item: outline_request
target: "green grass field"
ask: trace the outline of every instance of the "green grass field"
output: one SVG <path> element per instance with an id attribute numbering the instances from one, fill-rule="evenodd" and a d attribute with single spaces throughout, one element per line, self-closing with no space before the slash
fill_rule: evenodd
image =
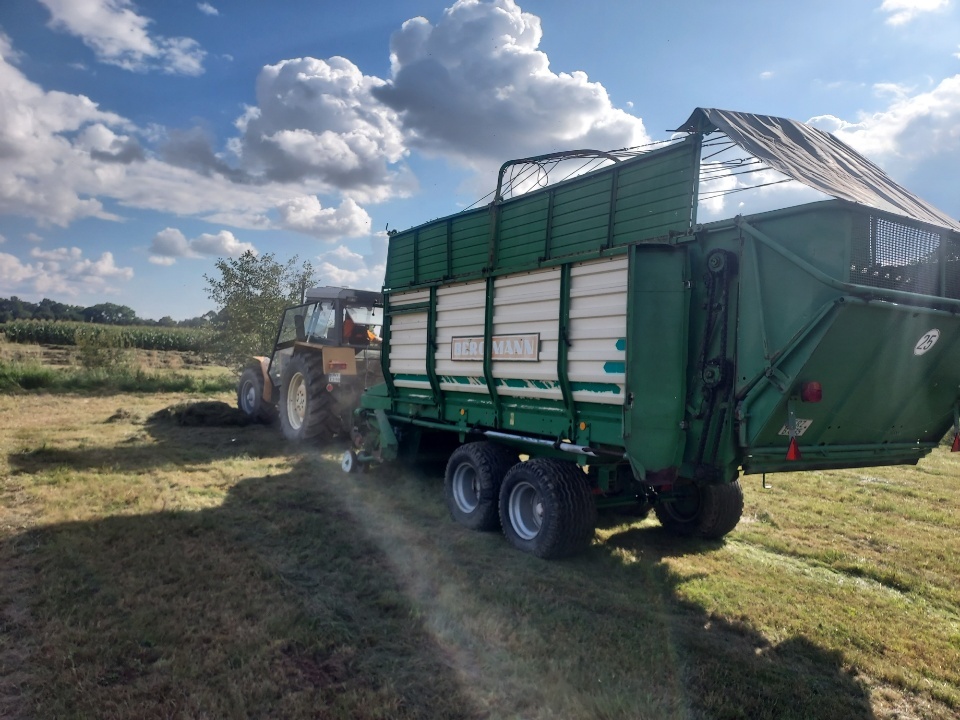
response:
<path id="1" fill-rule="evenodd" d="M 744 479 L 746 507 L 742 523 L 723 543 L 682 541 L 661 531 L 655 521 L 603 516 L 592 548 L 572 560 L 547 563 L 511 550 L 499 535 L 468 532 L 448 519 L 437 474 L 393 467 L 346 477 L 338 468 L 339 447 L 294 451 L 271 426 L 182 426 L 166 408 L 210 397 L 127 393 L 105 396 L 17 392 L 0 398 L 0 718 L 817 718 L 957 718 L 960 712 L 960 459 L 943 449 L 914 467 L 776 475 Z"/>

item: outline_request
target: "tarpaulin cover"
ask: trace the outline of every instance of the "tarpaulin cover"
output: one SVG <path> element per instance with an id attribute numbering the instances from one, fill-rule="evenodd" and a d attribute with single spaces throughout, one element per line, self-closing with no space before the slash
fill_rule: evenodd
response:
<path id="1" fill-rule="evenodd" d="M 831 196 L 911 218 L 929 224 L 960 232 L 960 223 L 894 182 L 884 171 L 829 133 L 790 119 L 709 108 L 698 108 L 678 131 L 695 132 L 715 128 L 726 134 L 729 139 L 762 162 L 792 179 Z"/>

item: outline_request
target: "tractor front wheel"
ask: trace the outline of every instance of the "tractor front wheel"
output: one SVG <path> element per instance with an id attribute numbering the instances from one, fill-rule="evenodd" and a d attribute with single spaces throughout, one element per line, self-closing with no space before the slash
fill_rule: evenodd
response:
<path id="1" fill-rule="evenodd" d="M 248 367 L 242 371 L 238 384 L 237 393 L 237 405 L 241 412 L 250 420 L 269 423 L 276 418 L 276 408 L 263 400 L 264 383 L 263 376 L 258 367 Z"/>

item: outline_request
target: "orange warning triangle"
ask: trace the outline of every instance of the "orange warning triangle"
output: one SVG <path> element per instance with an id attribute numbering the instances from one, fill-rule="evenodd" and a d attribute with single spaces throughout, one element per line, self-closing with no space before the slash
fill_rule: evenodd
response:
<path id="1" fill-rule="evenodd" d="M 791 437 L 786 457 L 787 461 L 796 461 L 801 459 L 801 455 L 797 441 L 795 437 Z"/>

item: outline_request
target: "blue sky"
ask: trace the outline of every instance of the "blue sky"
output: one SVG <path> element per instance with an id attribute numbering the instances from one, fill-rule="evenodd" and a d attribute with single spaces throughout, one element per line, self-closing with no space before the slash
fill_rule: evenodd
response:
<path id="1" fill-rule="evenodd" d="M 109 301 L 133 307 L 142 318 L 190 318 L 211 309 L 203 276 L 214 272 L 215 259 L 249 250 L 312 260 L 324 283 L 375 288 L 382 282 L 387 226 L 402 229 L 461 209 L 494 188 L 497 168 L 505 159 L 580 147 L 611 149 L 666 138 L 698 105 L 785 116 L 829 130 L 886 169 L 895 179 L 955 218 L 960 212 L 960 11 L 957 0 L 842 0 L 641 3 L 624 0 L 483 0 L 437 1 L 228 0 L 2 0 L 0 14 L 0 296 L 86 305 Z M 710 217 L 733 215 L 742 208 L 719 200 L 704 211 Z"/>

